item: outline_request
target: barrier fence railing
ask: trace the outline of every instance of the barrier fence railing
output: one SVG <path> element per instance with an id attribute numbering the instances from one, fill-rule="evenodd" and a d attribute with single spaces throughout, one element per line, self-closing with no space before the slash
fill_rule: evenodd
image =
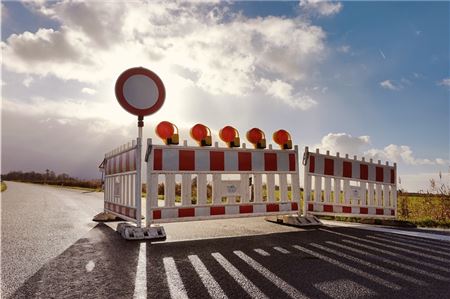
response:
<path id="1" fill-rule="evenodd" d="M 318 149 L 314 152 L 310 152 L 306 146 L 304 156 L 304 208 L 309 214 L 318 215 L 333 215 L 365 217 L 394 218 L 396 214 L 397 196 L 397 187 L 396 183 L 397 165 L 390 166 L 388 161 L 384 166 L 380 161 L 373 163 L 372 159 L 366 162 L 364 158 L 358 161 L 356 156 L 352 159 L 347 156 L 341 158 L 338 152 L 334 157 L 328 151 L 324 154 L 320 154 Z"/>
<path id="2" fill-rule="evenodd" d="M 141 169 L 140 160 L 141 151 L 139 145 L 140 140 L 138 139 L 123 145 L 106 154 L 104 160 L 104 170 L 105 174 L 104 187 L 104 208 L 106 212 L 109 212 L 129 221 L 135 222 L 137 226 L 141 226 L 141 214 L 140 210 L 141 202 L 140 173 Z"/>
<path id="3" fill-rule="evenodd" d="M 184 142 L 183 146 L 159 145 L 153 145 L 152 140 L 148 138 L 146 155 L 147 167 L 147 186 L 146 213 L 147 227 L 152 223 L 252 216 L 283 214 L 299 210 L 300 196 L 298 161 L 298 146 L 291 150 L 264 149 L 246 149 L 244 143 L 242 148 L 220 148 L 217 143 L 212 147 L 193 147 Z M 164 195 L 158 195 L 158 187 L 160 183 L 164 183 Z M 196 188 L 196 192 L 192 192 L 192 188 Z M 177 186 L 182 188 L 177 192 Z"/>

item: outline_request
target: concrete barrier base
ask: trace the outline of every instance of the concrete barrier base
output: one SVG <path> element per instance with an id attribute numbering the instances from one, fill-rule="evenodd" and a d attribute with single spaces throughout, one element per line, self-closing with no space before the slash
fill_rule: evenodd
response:
<path id="1" fill-rule="evenodd" d="M 119 223 L 117 227 L 117 231 L 124 239 L 131 240 L 143 240 L 160 241 L 164 241 L 166 238 L 166 234 L 164 229 L 162 226 L 148 227 L 137 227 L 133 225 L 126 223 Z"/>
<path id="2" fill-rule="evenodd" d="M 300 227 L 315 226 L 319 226 L 323 225 L 321 221 L 316 217 L 312 215 L 308 216 L 290 215 L 278 215 L 276 216 L 271 216 L 265 217 L 265 220 L 271 222 L 292 226 Z"/>

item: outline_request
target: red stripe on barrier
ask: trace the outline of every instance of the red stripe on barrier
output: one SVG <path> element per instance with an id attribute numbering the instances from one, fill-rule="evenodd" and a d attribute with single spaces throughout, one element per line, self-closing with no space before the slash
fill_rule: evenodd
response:
<path id="1" fill-rule="evenodd" d="M 324 174 L 327 175 L 334 175 L 334 160 L 332 159 L 325 158 L 324 161 Z"/>
<path id="2" fill-rule="evenodd" d="M 195 217 L 195 208 L 180 208 L 178 211 L 178 217 Z"/>
<path id="3" fill-rule="evenodd" d="M 376 167 L 376 181 L 379 182 L 383 182 L 384 178 L 384 173 L 382 172 L 384 172 L 382 167 Z"/>
<path id="4" fill-rule="evenodd" d="M 360 214 L 368 214 L 368 208 L 364 207 L 361 207 L 360 210 Z"/>
<path id="5" fill-rule="evenodd" d="M 266 204 L 266 212 L 278 212 L 279 210 L 279 204 L 275 204 L 271 203 L 273 204 Z"/>
<path id="6" fill-rule="evenodd" d="M 123 167 L 123 158 L 124 154 L 121 154 L 119 157 L 119 172 L 121 172 L 119 173 L 124 172 Z"/>
<path id="7" fill-rule="evenodd" d="M 238 152 L 238 167 L 239 171 L 251 171 L 252 169 L 252 156 L 250 152 Z"/>
<path id="8" fill-rule="evenodd" d="M 391 209 L 391 216 L 395 216 L 395 210 Z"/>
<path id="9" fill-rule="evenodd" d="M 136 162 L 137 164 L 136 155 L 136 149 L 131 152 L 133 153 L 132 158 L 133 159 L 132 162 L 133 162 L 132 165 L 133 169 L 131 170 L 136 170 L 137 168 Z M 161 156 L 162 158 L 162 154 L 161 152 Z M 162 161 L 162 159 L 160 160 Z M 162 162 L 160 163 L 162 164 Z"/>
<path id="10" fill-rule="evenodd" d="M 275 153 L 264 153 L 265 169 L 265 171 L 277 171 L 277 154 Z"/>
<path id="11" fill-rule="evenodd" d="M 368 165 L 364 164 L 360 164 L 360 179 L 364 180 L 368 180 Z"/>
<path id="12" fill-rule="evenodd" d="M 154 152 L 154 162 L 153 169 L 156 170 L 162 170 L 162 166 L 163 154 L 162 149 L 155 149 Z"/>
<path id="13" fill-rule="evenodd" d="M 210 170 L 213 171 L 224 171 L 224 152 L 216 151 L 211 151 L 210 154 Z"/>
<path id="14" fill-rule="evenodd" d="M 130 213 L 130 209 L 127 207 L 125 207 L 125 215 L 129 217 L 131 216 L 129 215 Z"/>
<path id="15" fill-rule="evenodd" d="M 325 212 L 333 212 L 333 206 L 331 205 L 324 205 L 323 210 Z"/>
<path id="16" fill-rule="evenodd" d="M 153 219 L 161 219 L 162 215 L 161 214 L 161 210 L 154 210 L 153 213 Z"/>
<path id="17" fill-rule="evenodd" d="M 394 169 L 391 169 L 390 172 L 390 182 L 391 184 L 395 184 L 395 173 Z"/>
<path id="18" fill-rule="evenodd" d="M 298 210 L 298 203 L 296 202 L 292 202 L 291 205 L 291 210 L 293 211 Z"/>
<path id="19" fill-rule="evenodd" d="M 126 162 L 125 160 L 126 166 L 126 171 L 130 171 L 131 170 L 130 167 L 130 151 L 126 152 Z"/>
<path id="20" fill-rule="evenodd" d="M 179 170 L 182 171 L 195 170 L 195 151 L 191 150 L 180 150 L 179 153 Z"/>
<path id="21" fill-rule="evenodd" d="M 241 205 L 243 206 L 239 206 L 239 213 L 242 214 L 249 213 L 253 213 L 253 205 Z"/>
<path id="22" fill-rule="evenodd" d="M 116 157 L 113 157 L 113 161 L 112 159 L 113 163 L 113 172 L 114 174 L 118 171 L 117 170 L 116 166 L 117 168 L 116 163 Z"/>
<path id="23" fill-rule="evenodd" d="M 131 211 L 131 216 L 130 217 L 134 219 L 136 219 L 136 209 L 131 209 L 130 213 Z"/>
<path id="24" fill-rule="evenodd" d="M 352 208 L 347 206 L 343 206 L 342 208 L 342 212 L 345 213 L 352 213 Z"/>
<path id="25" fill-rule="evenodd" d="M 346 177 L 351 178 L 352 176 L 352 163 L 347 161 L 343 161 L 343 177 Z"/>
<path id="26" fill-rule="evenodd" d="M 314 205 L 312 204 L 308 204 L 308 211 L 314 211 Z"/>
<path id="27" fill-rule="evenodd" d="M 376 211 L 376 215 L 384 215 L 384 209 L 378 209 L 377 207 Z"/>
<path id="28" fill-rule="evenodd" d="M 289 154 L 289 171 L 296 171 L 296 161 L 295 154 Z"/>
<path id="29" fill-rule="evenodd" d="M 310 173 L 314 173 L 315 171 L 315 156 L 310 156 L 309 161 L 309 171 Z"/>
<path id="30" fill-rule="evenodd" d="M 218 207 L 210 207 L 210 215 L 224 215 L 225 213 L 225 208 L 224 206 L 220 206 Z"/>

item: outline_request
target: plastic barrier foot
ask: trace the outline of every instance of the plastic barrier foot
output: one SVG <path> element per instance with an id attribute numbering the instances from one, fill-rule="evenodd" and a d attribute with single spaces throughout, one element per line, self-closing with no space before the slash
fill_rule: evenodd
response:
<path id="1" fill-rule="evenodd" d="M 166 239 L 166 234 L 164 229 L 162 226 L 148 227 L 137 227 L 133 225 L 126 223 L 119 223 L 117 227 L 117 231 L 124 239 L 129 240 L 143 240 L 162 241 Z"/>
<path id="2" fill-rule="evenodd" d="M 265 218 L 266 221 L 292 226 L 298 227 L 317 226 L 322 226 L 323 224 L 318 218 L 312 215 L 303 216 L 295 215 L 279 215 L 277 216 L 269 216 Z"/>

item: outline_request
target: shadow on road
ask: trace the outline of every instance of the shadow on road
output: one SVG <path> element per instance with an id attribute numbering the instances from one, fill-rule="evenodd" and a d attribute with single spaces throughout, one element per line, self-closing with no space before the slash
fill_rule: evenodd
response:
<path id="1" fill-rule="evenodd" d="M 139 243 L 125 241 L 111 228 L 103 224 L 97 224 L 88 234 L 85 238 L 80 239 L 61 254 L 45 265 L 22 285 L 10 298 L 106 298 L 112 296 L 116 298 L 132 297 L 134 290 L 134 280 L 136 273 L 137 261 L 139 249 Z"/>

